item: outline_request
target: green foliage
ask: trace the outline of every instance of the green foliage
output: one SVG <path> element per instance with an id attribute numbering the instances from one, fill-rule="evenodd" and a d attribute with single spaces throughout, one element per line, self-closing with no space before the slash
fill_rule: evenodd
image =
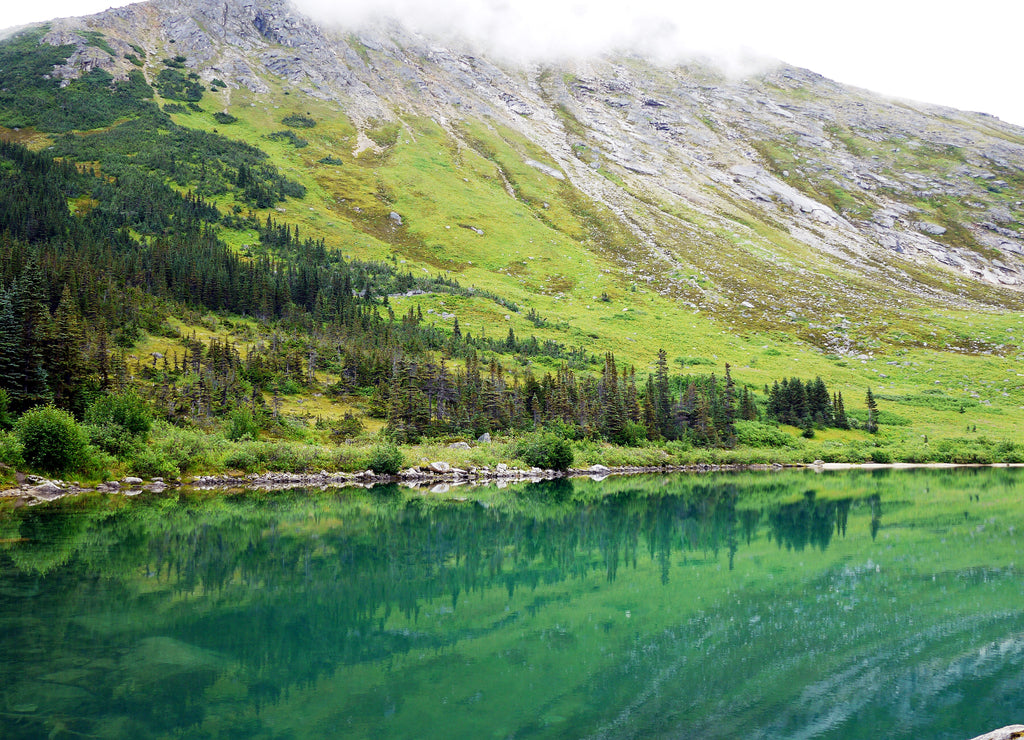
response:
<path id="1" fill-rule="evenodd" d="M 308 146 L 308 141 L 296 135 L 294 131 L 288 130 L 280 130 L 267 135 L 268 140 L 283 141 L 290 143 L 296 148 L 303 148 Z"/>
<path id="2" fill-rule="evenodd" d="M 104 36 L 101 32 L 94 30 L 84 30 L 79 33 L 86 38 L 88 46 L 92 46 L 100 49 L 106 52 L 112 57 L 116 57 L 116 53 L 106 40 Z"/>
<path id="3" fill-rule="evenodd" d="M 86 136 L 66 136 L 57 141 L 51 151 L 52 155 L 86 161 L 102 161 L 105 173 L 119 179 L 117 184 L 109 183 L 104 186 L 116 191 L 118 200 L 126 202 L 110 204 L 116 211 L 146 218 L 144 231 L 162 233 L 171 220 L 165 215 L 169 190 L 161 180 L 165 178 L 180 187 L 189 187 L 205 198 L 233 192 L 242 200 L 254 206 L 264 208 L 272 206 L 286 197 L 304 197 L 305 187 L 281 175 L 277 168 L 267 162 L 267 153 L 257 148 L 216 134 L 177 126 L 162 112 L 154 110 L 105 131 Z"/>
<path id="4" fill-rule="evenodd" d="M 31 468 L 48 473 L 61 473 L 77 469 L 86 461 L 86 435 L 70 413 L 52 406 L 43 406 L 31 409 L 21 416 L 15 424 L 15 432 L 23 447 L 23 456 L 26 462 Z"/>
<path id="5" fill-rule="evenodd" d="M 0 463 L 16 469 L 20 468 L 24 465 L 23 446 L 17 434 L 11 431 L 0 430 Z"/>
<path id="6" fill-rule="evenodd" d="M 396 475 L 403 467 L 403 456 L 397 445 L 391 442 L 385 442 L 372 448 L 366 460 L 366 467 L 379 474 Z"/>
<path id="7" fill-rule="evenodd" d="M 245 438 L 256 439 L 259 437 L 260 426 L 257 420 L 249 409 L 237 408 L 230 412 L 228 416 L 228 421 L 227 438 L 232 441 L 238 441 Z"/>
<path id="8" fill-rule="evenodd" d="M 879 426 L 897 426 L 902 427 L 909 426 L 913 424 L 912 420 L 908 418 L 884 409 L 880 409 L 877 413 L 876 421 Z M 868 421 L 869 413 L 867 409 L 853 409 L 846 412 L 848 417 L 859 422 L 861 426 L 866 427 Z"/>
<path id="9" fill-rule="evenodd" d="M 144 440 L 152 426 L 152 415 L 147 403 L 132 390 L 123 393 L 103 395 L 91 404 L 85 413 L 85 421 L 90 424 L 111 426 L 120 428 L 133 437 Z"/>
<path id="10" fill-rule="evenodd" d="M 218 469 L 221 463 L 220 457 L 227 445 L 226 441 L 221 437 L 194 430 L 175 427 L 165 422 L 154 422 L 148 447 L 152 449 L 154 455 L 158 455 L 157 460 L 164 461 L 184 474 L 193 471 L 211 470 Z"/>
<path id="11" fill-rule="evenodd" d="M 214 119 L 218 124 L 227 125 L 233 124 L 238 121 L 237 117 L 223 111 L 219 111 L 213 114 Z"/>
<path id="12" fill-rule="evenodd" d="M 183 74 L 180 69 L 173 67 L 166 67 L 157 74 L 156 83 L 157 90 L 162 97 L 167 99 L 185 102 L 196 102 L 202 99 L 205 88 L 200 82 L 198 77 L 195 73 Z"/>
<path id="13" fill-rule="evenodd" d="M 566 470 L 573 464 L 574 456 L 572 447 L 568 441 L 552 433 L 544 433 L 529 436 L 518 441 L 515 447 L 515 456 L 520 458 L 529 466 L 545 469 L 558 470 Z"/>
<path id="14" fill-rule="evenodd" d="M 676 358 L 676 362 L 682 367 L 705 365 L 708 366 L 713 366 L 718 364 L 717 361 L 704 357 L 681 356 Z"/>
<path id="15" fill-rule="evenodd" d="M 882 448 L 871 449 L 869 454 L 872 462 L 882 464 L 889 464 L 893 462 L 893 457 L 890 451 Z"/>
<path id="16" fill-rule="evenodd" d="M 125 116 L 136 115 L 148 109 L 152 91 L 138 69 L 124 82 L 115 82 L 109 73 L 97 67 L 61 88 L 59 79 L 51 74 L 54 66 L 64 64 L 74 50 L 74 45 L 53 46 L 40 42 L 47 28 L 25 31 L 0 43 L 0 68 L 3 72 L 3 84 L 0 88 L 0 125 L 11 127 L 35 127 L 44 132 L 62 132 L 78 129 L 91 129 L 108 125 Z"/>
<path id="17" fill-rule="evenodd" d="M 350 413 L 346 413 L 342 419 L 331 426 L 330 436 L 333 441 L 339 442 L 356 437 L 363 433 L 364 429 L 364 425 L 358 417 Z"/>
<path id="18" fill-rule="evenodd" d="M 13 425 L 15 420 L 11 408 L 11 401 L 8 392 L 4 389 L 0 387 L 0 430 L 5 430 L 10 429 Z"/>
<path id="19" fill-rule="evenodd" d="M 773 425 L 757 421 L 739 420 L 734 423 L 738 442 L 741 446 L 767 448 L 778 448 L 795 446 L 796 442 L 793 438 Z"/>
<path id="20" fill-rule="evenodd" d="M 379 147 L 386 148 L 390 147 L 397 143 L 398 137 L 401 129 L 400 124 L 396 123 L 381 123 L 366 130 L 366 136 L 375 142 Z"/>
<path id="21" fill-rule="evenodd" d="M 291 114 L 282 119 L 282 123 L 293 128 L 312 128 L 316 126 L 316 121 L 310 117 L 300 114 Z"/>
<path id="22" fill-rule="evenodd" d="M 181 473 L 178 467 L 169 457 L 165 449 L 144 445 L 136 448 L 128 461 L 129 470 L 136 475 L 150 478 L 154 477 L 175 478 Z"/>

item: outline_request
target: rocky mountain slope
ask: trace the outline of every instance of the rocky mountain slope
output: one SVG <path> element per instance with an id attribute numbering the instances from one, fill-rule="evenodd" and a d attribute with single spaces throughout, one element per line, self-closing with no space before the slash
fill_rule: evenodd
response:
<path id="1" fill-rule="evenodd" d="M 282 0 L 153 0 L 85 18 L 53 21 L 44 39 L 51 44 L 75 44 L 76 52 L 54 73 L 67 81 L 98 67 L 121 79 L 140 66 L 153 81 L 164 58 L 176 56 L 211 89 L 199 114 L 219 110 L 242 122 L 230 134 L 265 145 L 267 126 L 291 112 L 312 115 L 303 149 L 283 147 L 281 157 L 312 186 L 305 203 L 287 211 L 318 234 L 340 234 L 353 251 L 395 255 L 414 265 L 447 269 L 482 284 L 505 286 L 520 298 L 545 295 L 544 309 L 552 316 L 570 316 L 599 296 L 631 302 L 637 292 L 742 328 L 783 328 L 832 353 L 859 351 L 872 337 L 927 346 L 935 327 L 895 326 L 905 314 L 930 310 L 1024 307 L 1024 130 L 986 115 L 900 102 L 843 86 L 805 70 L 781 66 L 738 80 L 702 66 L 661 67 L 631 55 L 557 64 L 519 65 L 494 61 L 470 44 L 425 37 L 396 23 L 344 30 L 318 25 Z M 193 124 L 213 128 L 211 120 L 184 110 Z M 944 345 L 956 349 L 958 337 L 946 336 Z"/>

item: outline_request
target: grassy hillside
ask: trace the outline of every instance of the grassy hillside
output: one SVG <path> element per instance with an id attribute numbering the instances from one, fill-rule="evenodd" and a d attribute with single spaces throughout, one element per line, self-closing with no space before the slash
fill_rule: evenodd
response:
<path id="1" fill-rule="evenodd" d="M 638 385 L 655 370 L 659 350 L 664 349 L 673 375 L 719 373 L 728 362 L 738 385 L 756 391 L 763 411 L 766 387 L 782 377 L 823 378 L 832 392 L 842 392 L 852 419 L 865 421 L 864 394 L 870 386 L 881 406 L 881 432 L 818 430 L 815 439 L 801 442 L 799 429 L 782 427 L 790 445 L 770 453 L 777 459 L 1009 459 L 1024 415 L 1021 294 L 957 274 L 890 260 L 861 271 L 796 237 L 792 226 L 723 192 L 715 213 L 666 191 L 599 155 L 598 136 L 563 105 L 560 123 L 577 159 L 628 200 L 597 200 L 584 182 L 535 141 L 496 117 L 478 113 L 443 120 L 396 107 L 386 118 L 355 119 L 334 101 L 318 100 L 276 77 L 266 76 L 267 94 L 204 79 L 171 45 L 130 60 L 131 75 L 123 82 L 97 73 L 62 88 L 41 74 L 73 50 L 39 44 L 40 32 L 5 41 L 0 53 L 21 61 L 5 73 L 8 84 L 0 101 L 0 137 L 76 163 L 80 171 L 129 192 L 163 188 L 203 203 L 195 234 L 217 241 L 242 265 L 298 265 L 302 242 L 354 263 L 382 265 L 380 314 L 418 317 L 412 346 L 428 362 L 466 360 L 448 347 L 457 321 L 462 334 L 494 342 L 479 347 L 517 377 L 555 373 L 570 360 L 582 375 L 601 373 L 601 356 L 613 351 L 620 367 L 635 367 Z M 157 297 L 155 320 L 130 319 L 134 330 L 122 343 L 126 370 L 151 398 L 159 394 L 158 357 L 181 356 L 188 341 L 222 339 L 245 351 L 261 351 L 280 336 L 294 337 L 296 353 L 321 352 L 301 382 L 274 381 L 274 434 L 300 441 L 328 443 L 330 427 L 351 414 L 359 418 L 368 445 L 384 424 L 372 415 L 371 385 L 343 384 L 344 366 L 322 358 L 331 329 L 310 308 L 313 323 L 295 323 L 288 307 L 271 317 L 203 297 L 170 303 L 145 280 L 137 290 Z M 117 205 L 119 233 L 148 249 L 182 230 L 182 220 L 144 217 Z M 893 163 L 938 178 L 968 160 L 956 148 L 909 147 Z M 921 216 L 945 225 L 944 238 L 983 252 L 985 247 L 958 229 L 954 201 L 918 198 Z M 67 202 L 79 222 L 107 207 L 95 185 L 77 185 Z M 753 142 L 770 169 L 788 172 L 798 159 L 796 148 Z M 846 149 L 866 156 L 887 146 L 839 127 L 830 135 Z M 592 442 L 578 444 L 578 459 L 630 462 L 630 457 Z M 833 192 L 831 206 L 853 218 L 870 204 Z M 13 291 L 26 250 L 19 247 L 7 258 L 6 287 Z M 795 187 L 827 201 L 828 182 L 807 177 Z M 1011 204 L 1019 185 L 1008 168 L 997 197 Z M 540 352 L 498 344 L 511 332 L 519 341 L 535 336 Z M 545 78 L 546 95 L 565 95 L 576 83 Z M 62 286 L 50 285 L 49 312 L 55 313 Z M 275 243 L 267 237 L 271 220 L 287 237 Z M 338 270 L 329 255 L 317 270 Z M 83 97 L 104 103 L 83 108 Z"/>

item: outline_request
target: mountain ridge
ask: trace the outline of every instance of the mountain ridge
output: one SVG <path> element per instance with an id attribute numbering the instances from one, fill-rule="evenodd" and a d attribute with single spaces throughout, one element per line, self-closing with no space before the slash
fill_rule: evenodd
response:
<path id="1" fill-rule="evenodd" d="M 322 28 L 278 0 L 259 3 L 155 0 L 84 18 L 54 21 L 0 43 L 0 137 L 13 142 L 0 174 L 19 194 L 4 207 L 17 246 L 1 265 L 0 282 L 29 305 L 26 278 L 38 253 L 52 316 L 68 297 L 89 320 L 84 346 L 95 369 L 108 355 L 95 350 L 110 323 L 145 396 L 171 420 L 217 424 L 240 403 L 276 431 L 280 415 L 351 429 L 372 417 L 409 436 L 520 429 L 556 413 L 543 403 L 581 379 L 596 400 L 622 367 L 618 388 L 632 389 L 631 424 L 653 391 L 635 386 L 634 372 L 667 378 L 670 360 L 684 372 L 660 398 L 683 398 L 694 367 L 729 367 L 757 409 L 779 378 L 820 378 L 849 400 L 872 388 L 884 405 L 881 437 L 858 429 L 830 432 L 820 455 L 856 461 L 879 439 L 905 446 L 899 460 L 947 459 L 926 441 L 958 429 L 1001 437 L 1014 429 L 1024 404 L 1020 375 L 1024 199 L 1024 130 L 987 116 L 886 100 L 785 64 L 739 80 L 698 64 L 662 67 L 634 55 L 516 66 L 391 23 L 340 31 Z M 448 361 L 466 363 L 454 375 L 469 388 L 485 366 L 496 394 L 508 394 L 511 416 L 492 403 L 490 422 L 468 396 L 456 419 L 429 402 Z M 677 439 L 665 400 L 657 424 L 643 427 L 649 439 Z M 719 404 L 714 375 L 693 380 L 711 407 Z M 82 371 L 76 387 L 82 409 L 96 373 Z M 402 394 L 411 388 L 427 399 L 428 421 Z M 574 423 L 596 435 L 590 399 Z M 96 304 L 97 270 L 116 270 L 102 296 Z M 35 396 L 18 391 L 17 409 L 46 396 L 42 383 Z M 31 168 L 49 170 L 42 190 Z M 564 423 L 574 417 L 565 403 L 556 412 Z M 702 445 L 724 438 L 700 432 Z"/>
<path id="2" fill-rule="evenodd" d="M 1018 232 L 1019 204 L 986 203 L 983 186 L 972 187 L 969 178 L 1000 182 L 1002 169 L 1020 174 L 1018 163 L 1024 160 L 1024 130 L 983 115 L 929 107 L 930 112 L 864 95 L 804 70 L 782 66 L 753 81 L 732 82 L 700 68 L 688 77 L 632 59 L 567 63 L 565 67 L 506 68 L 410 32 L 393 23 L 370 30 L 337 32 L 312 24 L 285 2 L 243 3 L 198 1 L 191 3 L 141 3 L 83 19 L 63 21 L 45 37 L 49 44 L 75 40 L 78 51 L 58 73 L 66 78 L 99 66 L 119 75 L 128 72 L 129 42 L 119 44 L 120 58 L 108 54 L 74 31 L 91 25 L 113 43 L 118 27 L 140 40 L 147 37 L 150 52 L 176 49 L 205 80 L 225 79 L 229 90 L 245 88 L 255 94 L 269 94 L 268 76 L 282 80 L 298 92 L 337 103 L 357 127 L 407 114 L 428 115 L 444 127 L 452 118 L 492 118 L 531 139 L 586 196 L 609 207 L 646 248 L 646 256 L 677 268 L 689 262 L 659 231 L 679 224 L 642 206 L 642 199 L 595 173 L 604 164 L 639 192 L 659 191 L 673 207 L 689 207 L 720 222 L 729 205 L 707 192 L 718 188 L 784 222 L 790 236 L 858 271 L 870 270 L 857 262 L 863 257 L 897 266 L 906 258 L 932 268 L 935 262 L 984 282 L 1017 288 L 1024 282 L 1024 240 Z M 883 135 L 906 138 L 909 146 L 960 149 L 960 167 L 952 186 L 926 174 L 904 173 L 850 153 L 859 129 L 868 144 Z M 975 219 L 935 217 L 911 201 L 918 195 L 944 200 L 977 197 Z M 827 150 L 844 172 L 829 175 L 830 163 L 811 162 L 806 178 L 793 154 Z M 826 107 L 820 103 L 828 93 L 847 97 L 846 105 Z M 809 89 L 818 100 L 800 101 Z M 152 35 L 154 16 L 159 20 L 157 38 Z M 946 237 L 956 224 L 957 242 Z M 629 66 L 640 64 L 640 73 L 631 75 Z M 899 197 L 881 196 L 888 187 Z"/>

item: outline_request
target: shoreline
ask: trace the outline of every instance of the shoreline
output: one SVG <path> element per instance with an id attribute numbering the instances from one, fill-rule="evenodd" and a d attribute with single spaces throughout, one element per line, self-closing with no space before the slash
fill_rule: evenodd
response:
<path id="1" fill-rule="evenodd" d="M 17 487 L 0 491 L 0 499 L 15 499 L 15 506 L 35 505 L 85 493 L 119 493 L 126 496 L 134 496 L 146 492 L 159 493 L 172 490 L 224 491 L 242 489 L 257 491 L 277 491 L 295 488 L 341 489 L 348 488 L 370 489 L 379 485 L 396 485 L 442 496 L 453 488 L 465 486 L 486 487 L 493 485 L 502 488 L 512 484 L 583 478 L 599 481 L 611 476 L 759 472 L 776 472 L 786 470 L 807 470 L 817 473 L 851 470 L 888 470 L 986 468 L 1024 468 L 1024 463 L 826 463 L 820 460 L 812 463 L 730 465 L 636 466 L 610 467 L 598 464 L 587 468 L 572 468 L 565 471 L 511 468 L 501 464 L 494 468 L 456 468 L 445 462 L 435 462 L 425 466 L 406 469 L 397 474 L 378 474 L 371 470 L 354 473 L 320 471 L 316 473 L 267 472 L 238 476 L 226 475 L 202 475 L 171 480 L 153 478 L 146 481 L 133 475 L 91 486 L 28 474 Z"/>

